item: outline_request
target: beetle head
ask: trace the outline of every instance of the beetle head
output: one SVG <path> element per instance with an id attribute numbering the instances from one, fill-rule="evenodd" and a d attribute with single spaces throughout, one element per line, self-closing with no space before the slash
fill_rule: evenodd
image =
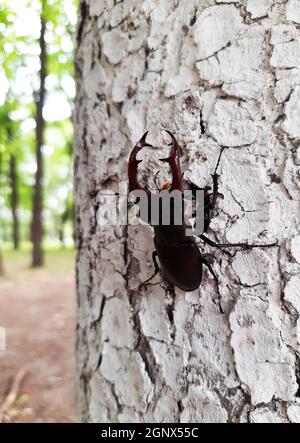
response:
<path id="1" fill-rule="evenodd" d="M 170 136 L 172 140 L 171 144 L 172 146 L 171 153 L 169 157 L 161 159 L 160 160 L 169 164 L 171 168 L 173 178 L 171 186 L 169 186 L 169 191 L 176 190 L 182 190 L 182 177 L 180 164 L 179 151 L 179 146 L 176 139 L 170 131 L 166 131 Z M 154 147 L 146 142 L 146 138 L 148 133 L 148 130 L 134 147 L 131 152 L 129 159 L 128 169 L 129 187 L 129 192 L 136 190 L 141 190 L 143 189 L 138 182 L 137 176 L 138 164 L 143 160 L 137 160 L 136 157 L 139 151 L 144 147 Z M 148 191 L 144 189 L 147 193 Z"/>

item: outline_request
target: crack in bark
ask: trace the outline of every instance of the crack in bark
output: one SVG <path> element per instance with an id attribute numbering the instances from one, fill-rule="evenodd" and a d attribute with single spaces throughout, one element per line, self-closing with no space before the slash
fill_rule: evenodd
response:
<path id="1" fill-rule="evenodd" d="M 171 329 L 171 334 L 170 332 L 171 339 L 173 342 L 176 334 L 176 326 L 174 322 L 175 301 L 176 297 L 176 293 L 174 288 L 173 287 L 171 291 L 166 289 L 165 295 L 166 293 L 166 303 L 165 308 L 166 306 L 166 312 L 170 323 Z"/>
<path id="2" fill-rule="evenodd" d="M 83 34 L 83 32 L 86 20 L 88 18 L 89 14 L 89 7 L 85 1 L 86 0 L 81 0 L 80 3 L 80 19 L 78 23 L 77 34 L 77 45 L 78 47 L 81 45 Z"/>
<path id="3" fill-rule="evenodd" d="M 299 388 L 295 395 L 297 397 L 295 398 L 300 398 L 300 358 L 299 354 L 296 353 L 296 358 L 295 367 L 296 365 L 295 371 L 297 383 Z"/>
<path id="4" fill-rule="evenodd" d="M 132 313 L 132 319 L 135 331 L 137 335 L 137 341 L 135 345 L 134 351 L 138 352 L 144 364 L 145 370 L 150 380 L 155 388 L 159 378 L 158 373 L 158 369 L 155 358 L 148 339 L 143 333 L 141 324 L 139 316 L 141 300 L 141 296 L 134 291 L 129 288 L 129 279 L 127 273 L 124 277 L 126 284 L 126 288 L 128 296 L 128 300 L 131 307 Z M 124 263 L 130 275 L 130 265 L 131 261 L 130 252 L 128 245 L 128 228 L 126 227 L 123 232 L 124 238 L 124 250 L 123 257 Z M 149 407 L 149 404 L 146 405 Z"/>

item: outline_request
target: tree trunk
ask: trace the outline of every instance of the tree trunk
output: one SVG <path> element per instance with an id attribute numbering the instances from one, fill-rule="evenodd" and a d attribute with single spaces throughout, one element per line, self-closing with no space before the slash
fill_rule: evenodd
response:
<path id="1" fill-rule="evenodd" d="M 299 353 L 300 277 L 299 183 L 300 91 L 298 73 L 300 42 L 300 15 L 295 1 L 289 0 L 288 5 L 280 0 L 206 1 L 126 1 L 120 2 L 81 0 L 77 57 L 76 150 L 75 154 L 78 323 L 77 336 L 78 383 L 78 414 L 83 421 L 100 422 L 300 422 L 299 384 L 300 380 Z M 202 251 L 213 255 L 218 284 L 205 269 L 200 289 L 189 293 L 170 289 L 159 276 L 143 289 L 138 286 L 153 273 L 151 254 L 153 249 L 152 228 L 145 226 L 96 226 L 96 211 L 100 203 L 95 191 L 118 191 L 118 184 L 125 181 L 128 155 L 133 145 L 149 130 L 148 140 L 155 146 L 163 146 L 166 154 L 169 141 L 163 129 L 172 130 L 181 145 L 185 178 L 201 187 L 210 184 L 221 146 L 226 147 L 220 163 L 220 194 L 208 236 L 217 242 L 269 243 L 278 237 L 280 247 L 260 249 L 222 251 L 200 244 Z M 139 167 L 145 178 L 156 173 L 144 162 Z M 139 156 L 148 159 L 146 147 Z"/>
<path id="2" fill-rule="evenodd" d="M 43 109 L 45 101 L 45 89 L 46 67 L 46 61 L 47 57 L 45 36 L 46 26 L 44 15 L 44 11 L 46 2 L 42 1 L 41 23 L 40 40 L 40 86 L 38 96 L 36 103 L 36 169 L 34 190 L 33 197 L 33 214 L 31 236 L 33 245 L 32 266 L 37 267 L 43 266 L 44 262 L 44 256 L 42 247 L 43 233 L 43 219 L 42 221 L 43 201 L 42 183 L 43 179 L 43 164 L 42 147 L 43 143 L 45 122 L 43 116 Z"/>
<path id="3" fill-rule="evenodd" d="M 10 172 L 11 194 L 11 207 L 13 223 L 12 228 L 13 245 L 15 250 L 19 249 L 19 228 L 18 207 L 19 203 L 18 182 L 18 176 L 16 156 L 12 154 L 10 157 Z"/>

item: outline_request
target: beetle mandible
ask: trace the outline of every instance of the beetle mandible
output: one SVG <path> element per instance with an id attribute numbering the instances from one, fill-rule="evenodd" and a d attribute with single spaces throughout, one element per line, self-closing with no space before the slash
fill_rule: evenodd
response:
<path id="1" fill-rule="evenodd" d="M 184 221 L 179 225 L 173 224 L 167 225 L 162 224 L 154 225 L 154 244 L 156 249 L 153 253 L 153 259 L 155 267 L 155 273 L 144 284 L 151 280 L 159 271 L 159 267 L 156 260 L 157 256 L 165 277 L 171 284 L 185 291 L 194 291 L 200 286 L 202 279 L 202 268 L 205 264 L 216 280 L 218 280 L 211 265 L 211 260 L 207 255 L 201 253 L 194 237 L 186 235 L 186 226 Z M 145 147 L 149 147 L 153 148 L 153 145 L 147 143 L 146 139 L 148 132 L 146 132 L 132 150 L 129 159 L 128 167 L 129 191 L 142 190 L 150 196 L 150 191 L 141 187 L 137 179 L 138 165 L 142 160 L 137 160 L 137 154 Z M 179 150 L 179 146 L 175 137 L 170 131 L 166 131 L 172 139 L 172 146 L 170 156 L 159 160 L 169 163 L 173 177 L 169 191 L 177 190 L 182 191 L 182 176 L 180 164 Z M 213 189 L 211 194 L 208 193 L 208 188 L 201 189 L 204 191 L 204 232 L 207 233 L 211 218 L 211 212 L 214 208 L 217 200 L 218 192 L 218 176 L 217 171 L 221 157 L 224 148 L 222 147 L 216 167 L 212 175 Z M 238 247 L 245 249 L 270 247 L 278 245 L 277 241 L 271 244 L 254 245 L 250 245 L 242 243 L 217 243 L 210 239 L 206 235 L 202 234 L 198 237 L 205 243 L 215 248 Z"/>

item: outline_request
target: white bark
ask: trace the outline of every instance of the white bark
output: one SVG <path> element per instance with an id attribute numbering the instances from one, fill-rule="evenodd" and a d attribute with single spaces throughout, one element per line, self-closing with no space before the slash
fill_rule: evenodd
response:
<path id="1" fill-rule="evenodd" d="M 300 154 L 300 15 L 299 0 L 267 0 L 144 0 L 82 0 L 77 53 L 78 91 L 75 121 L 76 131 L 77 270 L 78 274 L 78 412 L 82 420 L 96 422 L 299 422 L 300 281 L 299 176 Z M 226 146 L 220 168 L 220 197 L 209 235 L 215 241 L 266 243 L 279 238 L 280 248 L 223 253 L 202 245 L 203 251 L 215 253 L 214 267 L 220 281 L 219 288 L 205 271 L 201 288 L 193 293 L 169 290 L 159 277 L 141 293 L 137 287 L 153 273 L 151 255 L 153 248 L 151 227 L 96 227 L 97 198 L 93 194 L 94 190 L 118 189 L 118 182 L 126 180 L 127 158 L 132 147 L 146 129 L 150 129 L 149 140 L 156 146 L 162 145 L 164 128 L 172 130 L 182 146 L 185 177 L 201 186 L 209 183 L 221 146 Z M 143 170 L 150 174 L 155 163 L 147 163 Z"/>

